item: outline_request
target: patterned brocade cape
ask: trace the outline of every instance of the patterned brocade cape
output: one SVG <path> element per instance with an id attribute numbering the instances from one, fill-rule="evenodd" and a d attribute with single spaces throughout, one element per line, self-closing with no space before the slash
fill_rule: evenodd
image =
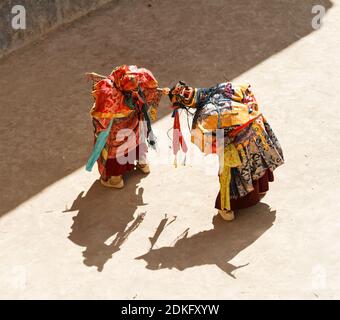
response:
<path id="1" fill-rule="evenodd" d="M 97 162 L 100 174 L 106 177 L 105 166 L 107 159 L 118 158 L 125 155 L 130 151 L 142 144 L 146 145 L 146 138 L 149 132 L 146 123 L 146 116 L 153 120 L 156 118 L 158 105 L 162 94 L 157 90 L 158 86 L 158 82 L 151 72 L 144 68 L 138 68 L 135 66 L 128 66 L 124 65 L 114 69 L 108 77 L 94 84 L 92 94 L 95 101 L 91 111 L 91 115 L 93 120 L 95 141 L 99 133 L 107 129 L 112 121 L 112 125 L 105 145 Z M 143 111 L 144 105 L 146 108 L 147 115 Z"/>
<path id="2" fill-rule="evenodd" d="M 227 81 L 210 88 L 194 88 L 194 94 L 189 98 L 178 96 L 174 97 L 178 106 L 186 108 L 196 108 L 191 133 L 192 142 L 196 144 L 203 153 L 218 153 L 221 157 L 220 181 L 221 193 L 221 208 L 230 210 L 230 199 L 242 198 L 254 190 L 254 181 L 258 180 L 266 174 L 267 170 L 273 172 L 276 168 L 284 163 L 283 153 L 280 144 L 268 122 L 260 112 L 258 105 L 249 84 L 233 84 Z"/>

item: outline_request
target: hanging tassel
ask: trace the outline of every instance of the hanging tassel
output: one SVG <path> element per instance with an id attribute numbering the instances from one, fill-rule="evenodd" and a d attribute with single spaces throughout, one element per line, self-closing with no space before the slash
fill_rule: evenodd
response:
<path id="1" fill-rule="evenodd" d="M 155 150 L 157 149 L 157 139 L 152 130 L 149 133 L 147 140 L 150 147 Z"/>
<path id="2" fill-rule="evenodd" d="M 98 159 L 99 158 L 102 151 L 105 146 L 108 137 L 113 123 L 113 119 L 111 119 L 110 123 L 107 129 L 99 133 L 98 137 L 97 137 L 95 145 L 86 165 L 86 170 L 90 172 L 92 169 L 95 163 Z"/>
<path id="3" fill-rule="evenodd" d="M 186 166 L 186 157 L 187 157 L 185 152 L 184 157 L 182 164 L 184 166 Z"/>
<path id="4" fill-rule="evenodd" d="M 172 116 L 174 118 L 173 133 L 173 152 L 175 156 L 175 160 L 174 164 L 176 168 L 177 166 L 177 154 L 180 149 L 185 153 L 186 153 L 188 149 L 181 131 L 180 121 L 178 109 L 174 109 Z"/>
<path id="5" fill-rule="evenodd" d="M 174 166 L 176 169 L 178 165 L 177 162 L 177 155 L 175 155 L 174 162 Z"/>
<path id="6" fill-rule="evenodd" d="M 154 133 L 153 132 L 151 124 L 151 120 L 148 111 L 148 107 L 144 93 L 141 89 L 142 88 L 138 87 L 138 91 L 140 100 L 142 104 L 141 109 L 142 112 L 147 125 L 147 138 L 148 144 L 152 149 L 157 150 L 157 139 Z"/>

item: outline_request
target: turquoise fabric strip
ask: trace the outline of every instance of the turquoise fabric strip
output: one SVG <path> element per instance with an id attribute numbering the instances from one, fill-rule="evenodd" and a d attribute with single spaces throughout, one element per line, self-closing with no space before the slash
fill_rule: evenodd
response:
<path id="1" fill-rule="evenodd" d="M 100 132 L 98 136 L 92 152 L 86 165 L 86 170 L 90 172 L 92 169 L 95 163 L 98 159 L 99 158 L 102 151 L 105 146 L 106 142 L 108 137 L 113 123 L 113 119 L 112 119 L 108 127 L 105 131 Z"/>

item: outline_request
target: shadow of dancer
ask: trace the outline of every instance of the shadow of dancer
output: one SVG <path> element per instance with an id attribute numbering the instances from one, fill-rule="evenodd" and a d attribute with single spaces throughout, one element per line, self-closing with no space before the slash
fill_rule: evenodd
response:
<path id="1" fill-rule="evenodd" d="M 84 264 L 88 266 L 95 266 L 101 272 L 105 264 L 112 256 L 115 252 L 119 251 L 122 245 L 133 231 L 137 229 L 140 224 L 143 220 L 145 214 L 140 214 L 134 219 L 134 214 L 138 206 L 144 205 L 143 200 L 143 188 L 137 188 L 142 176 L 139 172 L 132 172 L 127 175 L 128 182 L 123 190 L 114 190 L 105 188 L 100 184 L 99 180 L 95 182 L 84 196 L 84 192 L 81 192 L 73 203 L 71 208 L 67 212 L 79 210 L 78 214 L 73 218 L 74 222 L 71 228 L 72 230 L 68 238 L 76 244 L 86 248 L 83 252 L 84 260 Z"/>
<path id="2" fill-rule="evenodd" d="M 182 79 L 196 87 L 209 86 L 228 79 L 232 80 L 315 31 L 311 23 L 314 16 L 312 9 L 315 4 L 324 6 L 327 12 L 333 5 L 330 0 L 291 0 L 279 1 L 257 0 L 208 0 L 159 1 L 151 8 L 145 7 L 145 1 L 113 1 L 92 14 L 55 31 L 37 43 L 33 43 L 0 61 L 0 79 L 1 89 L 0 102 L 1 123 L 0 128 L 0 216 L 4 215 L 57 181 L 82 167 L 91 151 L 92 129 L 88 113 L 93 101 L 90 94 L 90 86 L 86 90 L 83 78 L 83 71 L 92 70 L 106 74 L 116 65 L 132 62 L 149 68 L 166 85 L 173 86 L 175 79 Z M 159 109 L 159 119 L 169 114 L 168 102 L 164 98 Z M 310 61 L 309 54 L 316 55 L 306 46 L 303 60 Z M 0 31 L 3 23 L 7 25 L 7 19 L 0 19 Z M 293 86 L 300 82 L 298 78 L 291 80 Z M 279 73 L 277 81 L 287 81 Z M 47 1 L 36 1 L 38 7 Z M 0 11 L 6 8 L 1 0 Z M 128 16 L 131 23 L 125 23 Z M 310 88 L 307 81 L 306 91 Z M 279 86 L 268 86 L 275 89 Z"/>
<path id="3" fill-rule="evenodd" d="M 169 218 L 167 214 L 165 214 L 165 216 L 160 222 L 157 228 L 153 237 L 149 237 L 150 245 L 151 243 L 151 248 L 149 249 L 153 249 L 153 248 L 160 236 L 163 232 L 165 228 L 174 222 L 177 218 L 177 216 L 173 216 L 169 222 Z"/>
<path id="4" fill-rule="evenodd" d="M 228 262 L 240 252 L 257 240 L 262 234 L 272 226 L 276 216 L 276 211 L 271 211 L 268 205 L 263 203 L 259 203 L 254 207 L 239 211 L 237 220 L 231 223 L 228 223 L 222 220 L 219 215 L 214 216 L 213 221 L 214 228 L 206 231 L 200 232 L 189 237 L 188 234 L 189 229 L 185 230 L 177 239 L 173 246 L 156 249 L 151 248 L 149 252 L 135 259 L 144 259 L 147 263 L 146 268 L 153 270 L 168 268 L 170 269 L 175 268 L 181 271 L 191 267 L 211 264 L 215 264 L 222 270 L 234 278 L 233 271 L 246 265 L 236 267 Z"/>

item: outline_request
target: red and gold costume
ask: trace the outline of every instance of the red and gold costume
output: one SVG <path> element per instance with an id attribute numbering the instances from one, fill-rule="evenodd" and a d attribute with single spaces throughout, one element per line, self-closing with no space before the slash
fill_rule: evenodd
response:
<path id="1" fill-rule="evenodd" d="M 134 66 L 123 65 L 114 69 L 108 77 L 95 83 L 93 89 L 92 94 L 95 100 L 91 113 L 94 127 L 95 143 L 100 133 L 109 129 L 105 144 L 101 150 L 99 158 L 97 160 L 99 171 L 102 178 L 106 180 L 111 176 L 116 176 L 121 175 L 130 170 L 134 167 L 134 161 L 145 157 L 147 150 L 146 140 L 153 146 L 156 142 L 151 129 L 150 118 L 154 119 L 156 116 L 157 108 L 162 94 L 158 87 L 158 82 L 150 71 L 144 68 L 138 68 Z"/>

